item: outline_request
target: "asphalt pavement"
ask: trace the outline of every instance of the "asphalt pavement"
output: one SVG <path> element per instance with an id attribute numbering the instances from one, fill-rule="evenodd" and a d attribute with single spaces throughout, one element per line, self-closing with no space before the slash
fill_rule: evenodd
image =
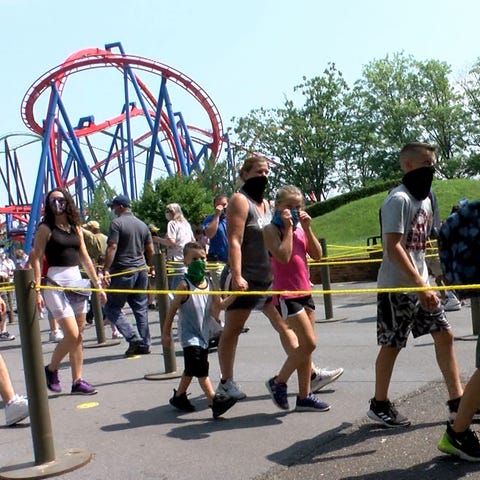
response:
<path id="1" fill-rule="evenodd" d="M 160 339 L 158 312 L 150 311 L 150 323 L 153 339 L 152 354 L 129 359 L 124 358 L 127 343 L 98 347 L 94 328 L 89 328 L 85 335 L 84 377 L 98 388 L 99 394 L 89 397 L 71 396 L 68 362 L 61 365 L 60 376 L 64 392 L 56 394 L 49 393 L 49 404 L 56 455 L 60 459 L 69 450 L 93 453 L 93 459 L 84 466 L 60 477 L 67 480 L 88 479 L 162 480 L 205 479 L 253 480 L 328 479 L 439 479 L 480 478 L 480 465 L 457 461 L 442 454 L 435 447 L 443 432 L 447 416 L 446 393 L 435 359 L 431 337 L 411 340 L 398 359 L 389 394 L 402 413 L 412 418 L 411 428 L 386 430 L 365 417 L 374 386 L 374 365 L 376 354 L 375 293 L 351 293 L 333 296 L 333 318 L 325 320 L 322 296 L 316 296 L 318 345 L 313 357 L 317 364 L 326 367 L 343 367 L 346 371 L 340 379 L 323 390 L 319 396 L 332 405 L 331 411 L 323 413 L 294 411 L 296 379 L 292 377 L 289 386 L 291 411 L 285 412 L 275 407 L 265 387 L 265 381 L 277 372 L 284 358 L 277 335 L 261 313 L 253 313 L 247 323 L 250 330 L 240 336 L 235 367 L 236 378 L 249 397 L 239 402 L 220 419 L 214 420 L 198 383 L 194 379 L 189 399 L 198 407 L 196 412 L 187 414 L 176 411 L 167 403 L 179 379 L 159 379 L 166 370 Z M 29 422 L 25 421 L 13 428 L 0 427 L 0 474 L 34 464 L 33 443 Z M 456 350 L 463 379 L 467 379 L 474 369 L 475 338 L 472 334 L 471 310 L 468 301 L 460 311 L 448 314 L 457 338 Z M 20 340 L 0 343 L 0 349 L 8 365 L 17 393 L 25 393 L 25 388 Z M 48 326 L 46 318 L 40 321 L 45 364 L 49 359 L 55 345 L 48 342 Z M 210 355 L 211 378 L 215 386 L 219 380 L 219 370 L 216 352 Z M 357 289 L 375 287 L 374 283 L 332 284 L 333 289 Z M 179 348 L 176 357 L 176 370 L 181 373 L 183 361 Z M 18 324 L 8 326 L 11 332 L 18 336 Z"/>

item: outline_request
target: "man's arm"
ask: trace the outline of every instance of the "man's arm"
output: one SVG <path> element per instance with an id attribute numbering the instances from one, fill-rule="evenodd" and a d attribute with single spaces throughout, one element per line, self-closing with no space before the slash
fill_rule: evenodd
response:
<path id="1" fill-rule="evenodd" d="M 144 250 L 144 254 L 147 265 L 152 266 L 154 250 L 153 242 L 148 240 L 145 244 Z"/>
<path id="2" fill-rule="evenodd" d="M 204 227 L 204 232 L 206 236 L 210 239 L 214 237 L 218 231 L 219 223 L 220 218 L 223 212 L 224 208 L 222 205 L 217 205 L 215 212 L 212 218 L 208 224 Z"/>
<path id="3" fill-rule="evenodd" d="M 385 248 L 390 259 L 401 272 L 415 285 L 419 287 L 429 287 L 417 270 L 413 262 L 401 243 L 402 233 L 385 233 Z M 418 291 L 419 300 L 423 308 L 428 311 L 434 311 L 438 306 L 439 300 L 434 290 Z"/>

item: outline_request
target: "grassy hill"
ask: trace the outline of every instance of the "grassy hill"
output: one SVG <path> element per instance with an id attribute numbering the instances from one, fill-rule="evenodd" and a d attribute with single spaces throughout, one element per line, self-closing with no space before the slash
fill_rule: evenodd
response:
<path id="1" fill-rule="evenodd" d="M 384 192 L 363 199 L 352 202 L 339 208 L 334 211 L 316 218 L 312 219 L 312 227 L 317 237 L 326 238 L 328 245 L 341 245 L 366 246 L 367 237 L 379 234 L 379 226 L 378 211 L 388 192 Z M 450 212 L 452 206 L 457 204 L 460 199 L 465 198 L 472 200 L 480 199 L 480 181 L 467 179 L 458 179 L 454 180 L 448 180 L 434 181 L 433 187 L 438 199 L 441 218 L 446 218 Z"/>

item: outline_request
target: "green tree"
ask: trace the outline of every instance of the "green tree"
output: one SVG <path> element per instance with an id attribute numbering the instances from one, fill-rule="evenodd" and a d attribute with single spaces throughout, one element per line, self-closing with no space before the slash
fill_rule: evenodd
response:
<path id="1" fill-rule="evenodd" d="M 329 64 L 321 76 L 310 79 L 303 78 L 303 83 L 295 87 L 294 91 L 300 95 L 304 103 L 298 108 L 292 100 L 285 100 L 283 108 L 269 110 L 261 109 L 253 111 L 247 116 L 238 120 L 235 130 L 241 144 L 246 150 L 259 152 L 271 159 L 272 169 L 272 187 L 289 183 L 296 184 L 304 193 L 314 193 L 318 200 L 324 198 L 335 185 L 334 168 L 341 141 L 342 129 L 347 113 L 344 103 L 344 96 L 349 88 L 334 64 Z"/>
<path id="2" fill-rule="evenodd" d="M 212 204 L 213 192 L 208 190 L 195 178 L 177 175 L 158 179 L 153 184 L 149 183 L 145 184 L 142 194 L 139 200 L 134 202 L 132 206 L 134 213 L 146 223 L 148 224 L 152 223 L 163 231 L 166 229 L 165 206 L 170 203 L 178 203 L 181 207 L 185 217 L 192 225 L 199 224 L 207 214 L 212 213 Z"/>
<path id="3" fill-rule="evenodd" d="M 87 220 L 95 220 L 99 222 L 101 231 L 107 235 L 111 219 L 110 216 L 110 209 L 107 205 L 108 202 L 116 196 L 116 191 L 105 181 L 98 184 L 94 189 L 92 199 L 85 210 L 87 213 Z"/>

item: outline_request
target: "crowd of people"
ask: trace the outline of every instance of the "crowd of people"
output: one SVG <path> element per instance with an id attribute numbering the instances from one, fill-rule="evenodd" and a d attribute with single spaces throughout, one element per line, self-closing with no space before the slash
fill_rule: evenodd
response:
<path id="1" fill-rule="evenodd" d="M 45 368 L 46 384 L 51 391 L 60 392 L 62 388 L 58 373 L 59 363 L 68 353 L 71 367 L 71 394 L 92 395 L 98 391 L 83 378 L 82 334 L 86 322 L 87 296 L 82 292 L 67 289 L 86 285 L 79 268 L 81 264 L 88 277 L 87 282 L 97 291 L 104 306 L 104 316 L 128 343 L 127 356 L 150 354 L 151 338 L 148 323 L 148 275 L 155 247 L 164 247 L 174 270 L 169 276 L 169 289 L 173 290 L 162 332 L 162 346 L 172 347 L 172 328 L 176 320 L 185 363 L 183 375 L 169 402 L 175 409 L 190 412 L 196 408 L 187 397 L 188 388 L 196 376 L 216 419 L 248 395 L 235 380 L 235 360 L 239 336 L 253 310 L 263 311 L 277 334 L 287 357 L 276 374 L 266 381 L 266 387 L 278 409 L 289 410 L 288 381 L 296 371 L 298 382 L 295 410 L 325 412 L 331 406 L 317 396 L 320 390 L 343 375 L 343 368 L 328 369 L 316 367 L 311 357 L 316 348 L 315 315 L 307 258 L 318 260 L 322 257 L 322 248 L 311 227 L 311 219 L 304 208 L 304 196 L 296 186 L 288 185 L 277 190 L 273 209 L 266 197 L 269 164 L 266 158 L 255 155 L 247 158 L 240 170 L 241 188 L 229 198 L 222 193 L 213 199 L 213 213 L 205 218 L 201 227 L 193 230 L 177 202 L 166 205 L 167 230 L 164 236 L 157 235 L 131 212 L 130 198 L 119 194 L 108 204 L 115 216 L 110 224 L 108 235 L 101 234 L 98 223 L 92 220 L 82 227 L 79 212 L 67 190 L 56 188 L 46 195 L 44 217 L 38 229 L 29 261 L 34 270 L 39 311 L 45 307 L 59 324 L 63 335 Z M 445 314 L 450 296 L 440 297 L 429 285 L 432 263 L 427 264 L 427 243 L 433 235 L 438 209 L 431 190 L 436 158 L 435 147 L 422 143 L 409 143 L 400 152 L 400 166 L 404 173 L 401 184 L 389 193 L 380 210 L 383 255 L 377 281 L 380 288 L 416 287 L 419 291 L 379 293 L 377 305 L 377 342 L 380 346 L 375 365 L 375 387 L 367 416 L 387 428 L 408 427 L 411 421 L 399 412 L 388 396 L 390 381 L 397 357 L 406 345 L 410 333 L 415 337 L 430 334 L 433 338 L 436 360 L 444 379 L 448 396 L 449 424 L 437 447 L 442 451 L 469 460 L 480 460 L 480 444 L 470 425 L 480 405 L 479 392 L 480 376 L 477 370 L 463 391 L 453 343 L 453 332 Z M 0 392 L 6 407 L 7 424 L 15 423 L 28 416 L 28 401 L 13 392 L 5 365 L 0 357 Z M 209 344 L 212 330 L 222 325 L 218 346 L 218 356 L 221 378 L 215 390 L 209 376 Z M 13 272 L 2 251 L 0 274 L 4 282 L 10 281 Z M 9 304 L 1 300 L 0 340 L 7 337 L 4 318 Z M 126 320 L 124 305 L 130 306 L 136 321 L 136 329 Z M 17 257 L 17 268 L 26 268 L 26 255 L 20 250 Z M 208 294 L 213 290 L 223 290 L 223 296 Z M 53 289 L 40 290 L 45 281 Z M 224 321 L 220 320 L 220 310 L 225 310 Z M 41 273 L 44 261 L 49 268 Z M 101 275 L 96 265 L 103 263 Z M 263 293 L 239 295 L 250 291 Z M 207 263 L 214 266 L 207 273 Z"/>

